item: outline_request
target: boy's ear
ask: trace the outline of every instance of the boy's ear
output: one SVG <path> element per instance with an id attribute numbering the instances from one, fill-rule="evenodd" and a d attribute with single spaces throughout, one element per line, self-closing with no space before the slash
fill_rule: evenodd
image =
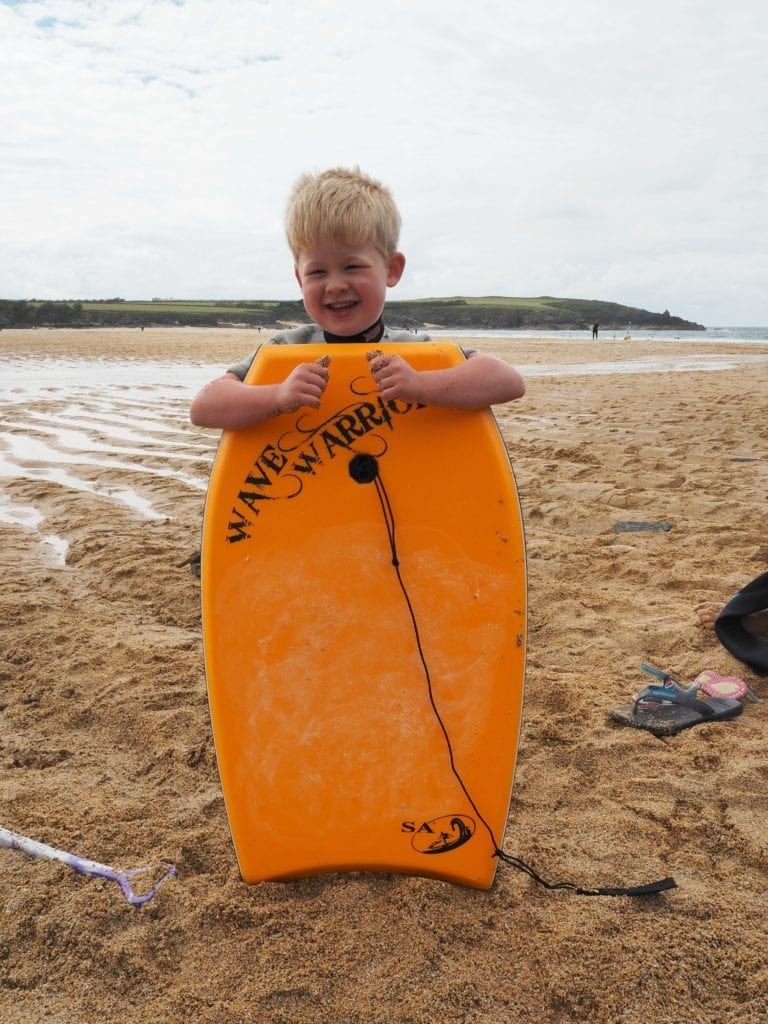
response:
<path id="1" fill-rule="evenodd" d="M 403 253 L 396 251 L 391 257 L 387 266 L 387 280 L 386 282 L 388 287 L 394 287 L 400 280 L 404 271 L 406 259 Z"/>
<path id="2" fill-rule="evenodd" d="M 301 290 L 303 290 L 302 279 L 297 265 L 295 263 L 294 268 L 294 272 L 295 276 Z"/>

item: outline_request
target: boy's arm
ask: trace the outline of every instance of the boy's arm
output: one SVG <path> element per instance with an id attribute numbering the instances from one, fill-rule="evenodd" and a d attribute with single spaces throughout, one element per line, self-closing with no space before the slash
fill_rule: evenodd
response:
<path id="1" fill-rule="evenodd" d="M 282 383 L 271 385 L 251 385 L 243 383 L 235 373 L 228 373 L 204 386 L 193 399 L 190 409 L 190 421 L 197 426 L 224 429 L 239 429 L 265 420 L 271 416 L 303 406 L 317 409 L 328 382 L 328 371 L 325 366 L 312 362 L 297 365 Z"/>
<path id="2" fill-rule="evenodd" d="M 448 368 L 436 370 L 416 371 L 402 357 L 395 355 L 380 355 L 371 362 L 371 370 L 383 398 L 398 399 L 430 405 L 464 409 L 474 409 L 507 402 L 522 397 L 525 392 L 525 382 L 517 370 L 504 360 L 486 353 L 474 352 L 464 362 Z"/>

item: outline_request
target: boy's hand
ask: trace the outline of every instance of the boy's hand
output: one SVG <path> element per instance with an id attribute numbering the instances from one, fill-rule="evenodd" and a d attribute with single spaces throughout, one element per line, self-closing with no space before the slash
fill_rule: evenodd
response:
<path id="1" fill-rule="evenodd" d="M 400 355 L 390 354 L 373 353 L 369 365 L 373 377 L 382 396 L 387 399 L 399 399 L 412 402 L 421 400 L 421 383 L 419 371 L 414 370 Z"/>
<path id="2" fill-rule="evenodd" d="M 329 373 L 327 367 L 328 357 L 321 357 L 319 361 L 298 364 L 278 387 L 276 394 L 276 406 L 272 415 L 294 411 L 302 406 L 318 408 L 328 383 Z"/>

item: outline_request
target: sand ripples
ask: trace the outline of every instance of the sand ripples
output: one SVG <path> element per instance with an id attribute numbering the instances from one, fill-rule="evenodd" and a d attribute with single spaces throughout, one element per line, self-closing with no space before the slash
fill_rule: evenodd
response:
<path id="1" fill-rule="evenodd" d="M 130 514 L 150 520 L 174 518 L 167 499 L 167 488 L 157 489 L 160 481 L 173 481 L 180 492 L 204 493 L 217 438 L 193 429 L 187 419 L 189 399 L 198 387 L 217 373 L 214 366 L 139 361 L 17 358 L 4 360 L 0 396 L 0 523 L 32 531 L 49 557 L 60 564 L 65 564 L 70 543 L 65 530 L 50 530 L 51 509 L 66 492 L 83 492 L 95 502 L 117 504 Z"/>

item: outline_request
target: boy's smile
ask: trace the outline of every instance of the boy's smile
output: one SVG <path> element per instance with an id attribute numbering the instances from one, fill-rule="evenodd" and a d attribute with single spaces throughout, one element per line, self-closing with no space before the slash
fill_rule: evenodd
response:
<path id="1" fill-rule="evenodd" d="M 351 336 L 362 332 L 379 319 L 385 302 L 387 287 L 393 287 L 400 279 L 406 262 L 403 254 L 396 251 L 388 261 L 371 243 L 355 244 L 329 242 L 317 244 L 300 252 L 295 268 L 295 275 L 301 289 L 306 311 L 317 324 L 328 332 L 344 336 Z"/>

